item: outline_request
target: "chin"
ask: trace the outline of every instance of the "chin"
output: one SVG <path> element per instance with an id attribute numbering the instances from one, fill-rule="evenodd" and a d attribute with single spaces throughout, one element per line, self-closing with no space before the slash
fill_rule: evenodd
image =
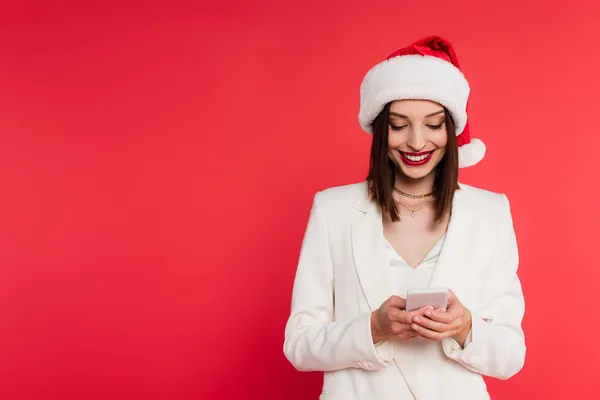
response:
<path id="1" fill-rule="evenodd" d="M 422 179 L 428 176 L 434 172 L 434 168 L 423 168 L 407 167 L 401 164 L 400 169 L 404 176 L 410 179 L 415 180 Z"/>

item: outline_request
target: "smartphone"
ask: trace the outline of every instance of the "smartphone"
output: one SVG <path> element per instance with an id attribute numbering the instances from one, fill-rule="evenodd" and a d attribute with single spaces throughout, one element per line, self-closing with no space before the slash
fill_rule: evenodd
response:
<path id="1" fill-rule="evenodd" d="M 417 288 L 407 290 L 406 305 L 405 310 L 409 312 L 419 309 L 426 306 L 430 306 L 435 309 L 447 307 L 448 299 L 448 288 Z"/>

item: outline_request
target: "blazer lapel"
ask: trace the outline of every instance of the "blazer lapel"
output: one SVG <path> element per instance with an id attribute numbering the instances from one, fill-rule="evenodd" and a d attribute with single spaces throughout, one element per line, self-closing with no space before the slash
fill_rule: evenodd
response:
<path id="1" fill-rule="evenodd" d="M 351 224 L 351 242 L 356 270 L 364 293 L 371 310 L 377 310 L 384 301 L 394 294 L 394 290 L 389 262 L 386 256 L 381 213 L 378 207 L 365 196 L 360 198 L 353 207 L 358 215 Z"/>
<path id="2" fill-rule="evenodd" d="M 447 230 L 446 238 L 437 263 L 432 274 L 429 284 L 430 287 L 448 287 L 458 295 L 468 282 L 465 275 L 461 272 L 468 269 L 469 254 L 470 246 L 469 233 L 472 228 L 473 216 L 472 208 L 468 203 L 468 199 L 463 196 L 462 190 L 458 190 L 455 194 L 453 201 L 452 213 Z"/>

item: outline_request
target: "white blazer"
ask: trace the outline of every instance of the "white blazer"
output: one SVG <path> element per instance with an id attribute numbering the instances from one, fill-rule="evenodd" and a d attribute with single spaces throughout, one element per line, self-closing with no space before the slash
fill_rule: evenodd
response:
<path id="1" fill-rule="evenodd" d="M 518 251 L 508 199 L 503 195 L 461 184 L 461 190 L 456 192 L 445 242 L 430 282 L 430 287 L 449 287 L 473 316 L 471 343 L 463 350 L 453 338 L 438 342 L 422 339 L 405 342 L 393 338 L 373 346 L 370 328 L 370 314 L 395 292 L 383 239 L 382 216 L 377 205 L 368 198 L 366 182 L 327 189 L 316 194 L 302 245 L 293 288 L 291 312 L 285 330 L 284 354 L 296 369 L 303 371 L 325 371 L 320 400 L 402 400 L 397 381 L 403 377 L 417 400 L 490 399 L 482 375 L 503 379 L 507 379 L 520 371 L 524 363 L 526 348 L 521 324 L 524 312 L 524 300 L 518 274 Z"/>

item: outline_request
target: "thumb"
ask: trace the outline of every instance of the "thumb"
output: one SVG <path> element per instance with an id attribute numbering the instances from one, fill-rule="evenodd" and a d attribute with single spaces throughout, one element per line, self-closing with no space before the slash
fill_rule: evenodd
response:
<path id="1" fill-rule="evenodd" d="M 399 296 L 395 295 L 392 295 L 386 302 L 388 306 L 396 307 L 401 309 L 404 310 L 406 305 L 406 300 L 403 298 Z"/>

